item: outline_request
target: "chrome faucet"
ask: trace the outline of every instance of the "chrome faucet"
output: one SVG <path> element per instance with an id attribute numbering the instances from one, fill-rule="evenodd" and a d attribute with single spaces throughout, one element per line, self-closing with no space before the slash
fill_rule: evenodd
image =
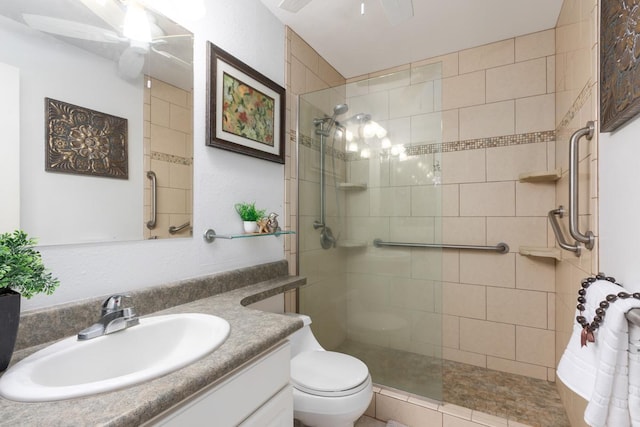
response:
<path id="1" fill-rule="evenodd" d="M 79 332 L 77 336 L 79 340 L 87 340 L 122 330 L 135 325 L 139 324 L 139 319 L 133 307 L 123 307 L 123 301 L 128 295 L 117 294 L 109 297 L 103 302 L 101 312 L 101 318 L 94 324 Z"/>

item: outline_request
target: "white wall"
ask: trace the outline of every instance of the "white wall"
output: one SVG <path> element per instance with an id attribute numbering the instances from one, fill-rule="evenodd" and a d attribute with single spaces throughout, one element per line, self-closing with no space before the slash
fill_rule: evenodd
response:
<path id="1" fill-rule="evenodd" d="M 20 70 L 16 67 L 0 62 L 0 92 L 2 96 L 0 103 L 0 127 L 3 133 L 3 140 L 0 144 L 0 158 L 4 164 L 0 169 L 0 182 L 4 185 L 0 185 L 0 199 L 3 205 L 0 215 L 0 233 L 18 228 L 20 223 L 20 185 L 19 180 L 20 176 L 19 157 L 20 146 L 19 111 L 20 100 L 19 95 Z"/>
<path id="2" fill-rule="evenodd" d="M 206 228 L 213 228 L 222 234 L 241 230 L 241 224 L 232 206 L 239 201 L 255 201 L 257 205 L 271 211 L 283 213 L 283 165 L 205 146 L 206 120 L 206 41 L 210 40 L 279 84 L 284 86 L 284 26 L 256 0 L 206 0 L 207 13 L 205 18 L 197 22 L 178 22 L 195 34 L 194 69 L 194 237 L 185 239 L 41 247 L 45 262 L 62 283 L 53 296 L 38 296 L 23 303 L 23 310 L 47 306 L 80 299 L 155 285 L 169 281 L 284 259 L 283 237 L 263 237 L 254 239 L 218 240 L 209 245 L 201 237 Z"/>
<path id="3" fill-rule="evenodd" d="M 613 133 L 601 133 L 600 138 L 599 186 L 600 202 L 599 210 L 600 260 L 601 270 L 607 274 L 613 276 L 629 290 L 640 291 L 640 180 L 638 176 L 640 157 L 640 118 L 636 118 L 622 128 Z"/>

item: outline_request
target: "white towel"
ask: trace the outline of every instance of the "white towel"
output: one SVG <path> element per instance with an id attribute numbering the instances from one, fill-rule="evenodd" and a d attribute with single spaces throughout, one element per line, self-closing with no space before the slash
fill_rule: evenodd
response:
<path id="1" fill-rule="evenodd" d="M 628 323 L 625 316 L 626 312 L 632 308 L 640 307 L 640 301 L 634 298 L 620 299 L 610 304 L 600 328 L 595 333 L 595 343 L 587 343 L 586 347 L 580 347 L 580 336 L 583 328 L 576 323 L 570 340 L 558 366 L 557 376 L 572 390 L 589 401 L 584 416 L 585 422 L 594 427 L 617 427 L 640 426 L 640 416 L 636 413 L 640 411 L 637 406 L 640 401 L 640 388 L 632 384 L 640 379 L 634 378 L 630 387 L 629 374 L 629 361 L 633 364 L 632 370 L 640 370 L 640 360 L 631 358 L 628 352 L 629 344 Z M 608 294 L 616 294 L 626 289 L 607 281 L 595 281 L 587 290 L 584 316 L 591 322 L 599 303 L 604 300 Z M 630 411 L 630 402 L 635 407 Z"/>

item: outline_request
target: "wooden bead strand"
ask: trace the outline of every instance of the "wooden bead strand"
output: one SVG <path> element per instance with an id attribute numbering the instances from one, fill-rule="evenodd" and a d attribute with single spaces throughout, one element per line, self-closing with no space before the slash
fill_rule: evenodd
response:
<path id="1" fill-rule="evenodd" d="M 615 278 L 604 275 L 604 273 L 600 273 L 593 277 L 584 278 L 581 282 L 581 288 L 578 292 L 577 304 L 576 308 L 580 311 L 580 315 L 576 316 L 576 321 L 582 326 L 583 330 L 581 336 L 581 345 L 585 346 L 587 342 L 595 342 L 594 333 L 600 326 L 604 320 L 608 307 L 613 303 L 619 299 L 626 299 L 631 297 L 640 300 L 640 291 L 632 294 L 622 291 L 616 294 L 610 294 L 606 296 L 605 300 L 601 301 L 595 311 L 595 314 L 591 323 L 589 323 L 583 313 L 585 309 L 587 289 L 598 280 L 606 280 L 619 286 L 623 286 L 615 282 Z"/>

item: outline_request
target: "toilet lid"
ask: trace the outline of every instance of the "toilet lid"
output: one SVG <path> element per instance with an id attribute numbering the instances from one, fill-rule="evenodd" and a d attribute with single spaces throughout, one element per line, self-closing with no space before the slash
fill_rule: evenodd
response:
<path id="1" fill-rule="evenodd" d="M 291 360 L 291 379 L 295 388 L 307 393 L 326 396 L 347 395 L 355 393 L 365 386 L 369 376 L 368 368 L 361 360 L 345 354 L 328 351 L 311 351 L 300 353 Z"/>

